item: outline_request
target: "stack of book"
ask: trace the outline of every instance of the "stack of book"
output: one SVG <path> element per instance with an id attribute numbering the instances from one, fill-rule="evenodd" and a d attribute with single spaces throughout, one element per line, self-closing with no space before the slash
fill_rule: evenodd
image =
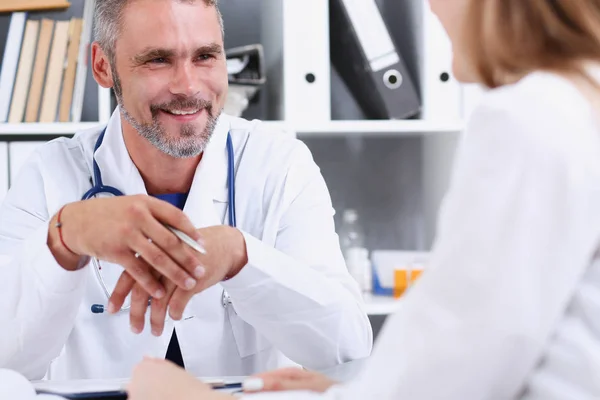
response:
<path id="1" fill-rule="evenodd" d="M 80 121 L 87 70 L 88 49 L 90 41 L 94 7 L 93 1 L 82 1 L 76 8 L 75 2 L 67 11 L 45 13 L 21 11 L 9 13 L 4 16 L 8 21 L 6 38 L 0 72 L 0 122 L 18 123 L 25 122 L 39 122 L 43 123 Z"/>

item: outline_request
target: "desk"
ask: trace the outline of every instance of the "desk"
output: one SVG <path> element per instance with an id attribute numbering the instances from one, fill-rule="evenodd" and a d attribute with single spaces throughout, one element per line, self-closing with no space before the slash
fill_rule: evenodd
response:
<path id="1" fill-rule="evenodd" d="M 70 381 L 57 382 L 47 381 L 37 381 L 33 383 L 36 389 L 45 389 L 60 392 L 66 388 L 78 388 L 82 390 L 105 391 L 109 392 L 114 391 L 119 391 L 128 381 L 128 379 L 115 379 L 113 380 L 92 380 Z M 347 382 L 355 378 L 360 372 L 368 359 L 361 359 L 352 361 L 327 369 L 319 370 L 319 372 L 338 382 Z M 126 395 L 113 395 L 108 397 L 104 397 L 91 395 L 87 395 L 79 398 L 84 398 L 87 400 L 126 400 Z M 226 382 L 239 382 L 243 381 L 244 377 L 232 377 L 221 378 Z M 224 391 L 234 392 L 240 390 L 237 388 L 232 389 L 224 389 Z M 207 378 L 207 382 L 217 379 Z"/>

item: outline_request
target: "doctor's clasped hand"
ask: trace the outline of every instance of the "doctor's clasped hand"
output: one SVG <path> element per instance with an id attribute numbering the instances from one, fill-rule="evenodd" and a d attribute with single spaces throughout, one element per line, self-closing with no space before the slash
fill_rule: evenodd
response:
<path id="1" fill-rule="evenodd" d="M 139 283 L 141 288 L 152 297 L 161 298 L 166 294 L 165 288 L 158 280 L 153 270 L 171 280 L 182 288 L 190 289 L 196 286 L 197 281 L 193 276 L 198 274 L 199 261 L 195 251 L 177 238 L 164 224 L 172 226 L 199 240 L 198 233 L 183 212 L 170 204 L 148 196 L 137 195 L 111 198 L 93 199 L 67 204 L 54 216 L 48 234 L 48 245 L 60 265 L 67 270 L 76 270 L 81 258 L 87 256 L 122 265 L 125 270 L 124 274 Z M 114 307 L 110 302 L 109 311 Z"/>
<path id="2" fill-rule="evenodd" d="M 169 316 L 174 320 L 180 320 L 186 306 L 194 295 L 222 281 L 234 277 L 248 261 L 244 237 L 240 231 L 227 225 L 219 225 L 204 228 L 197 230 L 201 241 L 206 250 L 206 254 L 196 253 L 196 258 L 200 261 L 198 265 L 199 271 L 196 275 L 197 283 L 193 288 L 182 288 L 166 276 L 161 277 L 160 281 L 166 289 L 166 295 L 158 299 L 152 299 L 150 320 L 153 334 L 157 336 L 162 334 L 166 315 L 168 308 Z M 144 290 L 141 283 L 137 282 L 128 274 L 124 272 L 118 281 L 111 297 L 110 303 L 117 311 L 123 304 L 127 296 L 131 291 L 132 299 L 130 314 L 131 329 L 139 333 L 144 329 L 145 317 L 148 306 L 148 295 Z"/>

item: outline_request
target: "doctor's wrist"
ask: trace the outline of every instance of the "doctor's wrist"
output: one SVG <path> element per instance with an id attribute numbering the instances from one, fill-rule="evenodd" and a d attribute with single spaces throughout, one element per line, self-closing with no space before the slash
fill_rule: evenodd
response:
<path id="1" fill-rule="evenodd" d="M 49 224 L 47 240 L 47 244 L 50 251 L 59 265 L 64 269 L 70 271 L 74 271 L 79 269 L 86 265 L 89 262 L 90 258 L 76 253 L 65 241 L 62 230 L 63 226 L 62 216 L 63 206 L 52 218 Z"/>
<path id="2" fill-rule="evenodd" d="M 241 231 L 235 228 L 230 228 L 230 238 L 232 261 L 228 272 L 224 279 L 225 280 L 231 279 L 237 275 L 243 268 L 248 262 L 247 250 L 246 245 L 245 239 Z"/>

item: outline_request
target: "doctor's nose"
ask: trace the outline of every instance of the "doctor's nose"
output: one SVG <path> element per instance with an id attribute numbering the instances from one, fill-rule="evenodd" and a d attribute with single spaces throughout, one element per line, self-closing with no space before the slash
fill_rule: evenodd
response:
<path id="1" fill-rule="evenodd" d="M 185 62 L 178 65 L 174 68 L 173 75 L 170 84 L 170 91 L 172 94 L 181 95 L 188 97 L 193 97 L 201 91 L 203 86 L 199 73 L 192 63 Z"/>

